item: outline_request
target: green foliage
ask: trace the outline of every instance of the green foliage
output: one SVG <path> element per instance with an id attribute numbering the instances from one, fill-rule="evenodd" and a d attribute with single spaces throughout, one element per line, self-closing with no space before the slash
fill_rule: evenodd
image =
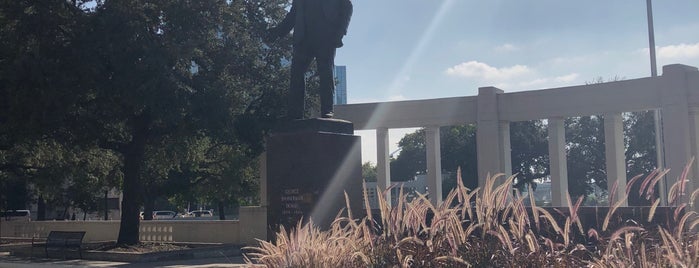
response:
<path id="1" fill-rule="evenodd" d="M 41 196 L 54 206 L 74 206 L 87 211 L 95 211 L 99 207 L 100 193 L 107 189 L 119 186 L 121 179 L 119 168 L 120 162 L 117 156 L 109 151 L 97 148 L 68 147 L 53 140 L 29 142 L 17 145 L 10 150 L 0 151 L 0 156 L 4 156 L 0 162 L 5 168 L 0 173 L 4 185 L 11 188 L 2 191 L 7 194 L 9 200 L 25 200 L 21 202 L 12 202 L 11 206 L 20 209 L 24 209 L 32 198 Z M 24 189 L 10 190 L 21 185 Z M 33 193 L 28 192 L 29 186 L 31 186 Z M 15 195 L 25 195 L 24 197 Z"/>
<path id="2" fill-rule="evenodd" d="M 414 179 L 415 175 L 426 173 L 425 129 L 420 129 L 415 132 L 407 134 L 399 141 L 398 145 L 401 150 L 399 155 L 396 159 L 391 159 L 390 167 L 391 171 L 391 181 L 406 181 Z"/>
<path id="3" fill-rule="evenodd" d="M 291 39 L 270 46 L 262 42 L 267 26 L 283 17 L 288 1 L 171 1 L 109 0 L 92 2 L 97 5 L 89 10 L 84 9 L 84 1 L 4 1 L 0 3 L 0 113 L 0 154 L 4 162 L 0 162 L 0 179 L 20 166 L 20 176 L 32 182 L 42 194 L 60 196 L 63 203 L 77 202 L 89 210 L 92 197 L 84 194 L 106 184 L 105 178 L 122 178 L 124 199 L 119 243 L 133 244 L 138 241 L 138 211 L 145 197 L 185 195 L 193 189 L 213 200 L 236 200 L 253 193 L 255 160 L 263 148 L 263 135 L 283 113 L 283 93 L 288 85 L 286 59 L 290 58 Z M 48 157 L 34 166 L 23 165 L 22 146 L 45 142 L 54 143 L 81 160 L 68 157 Z M 87 163 L 117 162 L 117 171 L 104 172 L 84 171 L 94 175 L 74 174 L 73 166 L 84 170 Z M 47 186 L 67 184 L 70 198 Z M 99 156 L 91 156 L 94 149 Z"/>
<path id="4" fill-rule="evenodd" d="M 366 162 L 362 164 L 362 178 L 367 182 L 376 182 L 377 180 L 377 174 L 376 165 L 370 162 Z"/>
<path id="5" fill-rule="evenodd" d="M 461 166 L 467 187 L 473 188 L 477 187 L 476 136 L 476 128 L 473 124 L 464 126 L 449 126 L 440 128 L 440 133 L 442 160 L 441 165 L 444 173 L 452 174 L 447 183 L 452 186 L 456 185 L 455 171 Z M 420 129 L 415 132 L 405 135 L 398 144 L 401 150 L 397 158 L 391 159 L 391 176 L 392 181 L 401 181 L 412 180 L 417 174 L 425 174 L 426 170 L 425 129 Z"/>
<path id="6" fill-rule="evenodd" d="M 568 189 L 572 197 L 575 198 L 592 193 L 593 189 L 591 185 L 593 182 L 603 189 L 607 189 L 604 136 L 603 119 L 599 116 L 585 116 L 566 119 L 567 162 L 569 184 Z"/>
<path id="7" fill-rule="evenodd" d="M 514 187 L 522 191 L 531 185 L 533 189 L 536 189 L 535 179 L 544 179 L 550 174 L 549 167 L 548 136 L 547 129 L 542 120 L 533 120 L 535 121 L 512 122 L 510 128 L 512 173 L 517 175 Z"/>
<path id="8" fill-rule="evenodd" d="M 517 187 L 521 188 L 536 179 L 545 178 L 548 174 L 548 160 L 547 133 L 542 121 L 527 121 L 525 122 L 515 122 L 511 124 L 511 136 L 513 173 L 518 173 L 517 182 Z M 442 171 L 450 176 L 445 182 L 444 189 L 453 189 L 456 185 L 456 170 L 462 167 L 463 182 L 467 187 L 473 189 L 478 187 L 477 170 L 476 137 L 477 126 L 473 125 L 449 126 L 440 128 L 440 133 L 442 161 Z M 413 133 L 407 134 L 399 143 L 401 154 L 391 162 L 391 172 L 392 180 L 397 181 L 411 180 L 416 174 L 422 174 L 426 173 L 425 138 L 424 128 Z"/>
<path id="9" fill-rule="evenodd" d="M 657 164 L 654 111 L 644 111 L 627 114 L 624 118 L 624 128 L 626 148 L 625 157 L 626 155 L 628 180 L 634 176 L 640 174 L 649 174 L 656 168 Z M 634 194 L 629 197 L 629 205 L 652 205 L 644 199 L 639 198 Z M 632 192 L 638 192 L 639 188 L 635 184 Z"/>
<path id="10" fill-rule="evenodd" d="M 569 191 L 573 197 L 586 196 L 592 193 L 592 182 L 602 189 L 607 189 L 604 134 L 603 117 L 599 116 L 584 116 L 586 117 L 567 118 L 566 123 L 566 133 L 568 156 Z M 654 111 L 645 111 L 641 112 L 628 113 L 624 115 L 625 153 L 627 168 L 628 180 L 639 174 L 649 174 L 656 166 Z M 651 205 L 633 195 L 629 197 L 630 204 Z"/>
<path id="11" fill-rule="evenodd" d="M 593 183 L 602 189 L 607 189 L 603 119 L 599 116 L 571 117 L 565 120 L 569 191 L 574 198 L 585 196 L 587 200 L 593 192 Z M 542 120 L 510 122 L 510 132 L 512 173 L 517 174 L 514 187 L 522 191 L 530 186 L 536 190 L 535 180 L 548 178 L 549 170 L 547 126 Z M 451 175 L 444 182 L 443 189 L 450 189 L 456 186 L 455 170 L 459 167 L 463 167 L 464 184 L 470 189 L 477 188 L 476 125 L 452 126 L 440 128 L 441 137 L 442 167 L 443 173 Z M 625 139 L 628 180 L 639 174 L 648 174 L 655 168 L 656 164 L 653 111 L 626 113 L 623 118 Z M 412 133 L 408 134 L 398 143 L 402 153 L 391 162 L 391 173 L 393 182 L 412 179 L 416 175 L 426 173 L 425 138 L 424 128 Z M 628 200 L 633 204 L 650 204 L 632 195 Z"/>
<path id="12" fill-rule="evenodd" d="M 464 185 L 469 188 L 474 189 L 478 187 L 477 171 L 476 136 L 476 125 L 466 125 L 464 126 L 452 126 L 440 128 L 440 136 L 441 144 L 440 148 L 442 156 L 442 166 L 443 172 L 449 174 L 449 178 L 443 187 L 445 195 L 449 190 L 455 188 L 457 184 L 456 179 L 456 170 L 461 169 Z"/>
<path id="13" fill-rule="evenodd" d="M 0 74 L 0 144 L 0 150 L 9 150 L 19 141 L 30 140 L 47 136 L 59 136 L 62 125 L 66 122 L 64 117 L 78 100 L 79 95 L 71 94 L 80 80 L 75 64 L 79 60 L 73 48 L 77 28 L 84 23 L 83 19 L 86 15 L 82 10 L 66 1 L 20 1 L 2 0 L 0 4 Z M 79 4 L 84 1 L 75 1 Z"/>

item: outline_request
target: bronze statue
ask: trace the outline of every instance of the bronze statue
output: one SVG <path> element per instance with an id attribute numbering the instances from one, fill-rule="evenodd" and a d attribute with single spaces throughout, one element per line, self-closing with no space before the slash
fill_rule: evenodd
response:
<path id="1" fill-rule="evenodd" d="M 304 114 L 305 82 L 305 74 L 314 58 L 316 60 L 317 68 L 320 78 L 320 90 L 321 118 L 333 118 L 333 104 L 334 86 L 333 72 L 336 49 L 343 46 L 342 39 L 347 32 L 353 9 L 351 0 L 293 0 L 290 11 L 279 25 L 270 30 L 271 37 L 275 39 L 287 34 L 293 29 L 293 55 L 291 69 L 290 89 L 288 103 L 288 118 L 293 119 L 302 119 Z"/>

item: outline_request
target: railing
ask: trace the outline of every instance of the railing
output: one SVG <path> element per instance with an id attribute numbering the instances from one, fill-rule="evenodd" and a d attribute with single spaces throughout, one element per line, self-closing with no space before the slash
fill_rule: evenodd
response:
<path id="1" fill-rule="evenodd" d="M 604 115 L 606 167 L 609 187 L 618 182 L 617 197 L 621 197 L 626 190 L 626 163 L 624 157 L 624 143 L 622 113 L 649 110 L 660 110 L 663 117 L 662 131 L 664 136 L 665 167 L 670 169 L 666 182 L 671 185 L 679 177 L 688 161 L 699 152 L 699 70 L 695 67 L 677 64 L 664 66 L 662 76 L 588 85 L 509 93 L 493 87 L 481 87 L 477 96 L 408 101 L 341 105 L 335 107 L 336 117 L 354 122 L 355 130 L 375 129 L 377 137 L 377 179 L 380 188 L 389 187 L 390 181 L 388 129 L 395 128 L 426 127 L 426 138 L 428 186 L 434 203 L 441 202 L 441 179 L 439 127 L 452 125 L 477 124 L 477 149 L 479 185 L 483 185 L 487 174 L 504 173 L 509 175 L 511 171 L 509 122 L 548 119 L 549 145 L 553 206 L 568 206 L 565 196 L 568 187 L 564 121 L 566 117 Z M 699 164 L 690 169 L 686 191 L 691 193 L 699 184 L 694 182 L 695 174 L 699 174 Z"/>

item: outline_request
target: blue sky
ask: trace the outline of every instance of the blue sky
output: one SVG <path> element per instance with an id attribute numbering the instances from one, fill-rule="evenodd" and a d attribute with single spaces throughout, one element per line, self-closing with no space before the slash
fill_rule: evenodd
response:
<path id="1" fill-rule="evenodd" d="M 496 86 L 508 92 L 582 84 L 600 77 L 607 79 L 616 76 L 628 79 L 650 76 L 650 65 L 648 57 L 648 37 L 645 0 L 597 0 L 575 1 L 553 0 L 353 0 L 354 13 L 344 47 L 337 51 L 336 64 L 347 65 L 349 103 L 423 99 L 475 95 L 478 87 Z M 663 65 L 677 63 L 699 66 L 699 0 L 654 0 L 653 4 L 659 73 Z M 363 154 L 372 154 L 373 133 L 360 132 L 366 149 Z M 405 131 L 397 130 L 391 132 L 391 142 L 397 142 Z M 375 156 L 364 156 L 364 161 L 375 161 Z"/>

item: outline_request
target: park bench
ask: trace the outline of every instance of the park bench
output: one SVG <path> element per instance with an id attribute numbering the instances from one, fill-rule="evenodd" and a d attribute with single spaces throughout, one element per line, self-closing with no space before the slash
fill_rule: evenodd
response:
<path id="1" fill-rule="evenodd" d="M 82 260 L 82 241 L 84 237 L 85 233 L 84 231 L 50 231 L 49 235 L 48 235 L 43 243 L 37 240 L 43 238 L 36 238 L 37 243 L 33 237 L 32 241 L 32 252 L 34 247 L 44 247 L 45 252 L 47 259 L 49 256 L 49 250 L 61 250 L 63 253 L 63 257 L 66 258 L 66 250 L 70 249 L 77 251 Z M 33 251 L 31 254 L 33 257 Z"/>

